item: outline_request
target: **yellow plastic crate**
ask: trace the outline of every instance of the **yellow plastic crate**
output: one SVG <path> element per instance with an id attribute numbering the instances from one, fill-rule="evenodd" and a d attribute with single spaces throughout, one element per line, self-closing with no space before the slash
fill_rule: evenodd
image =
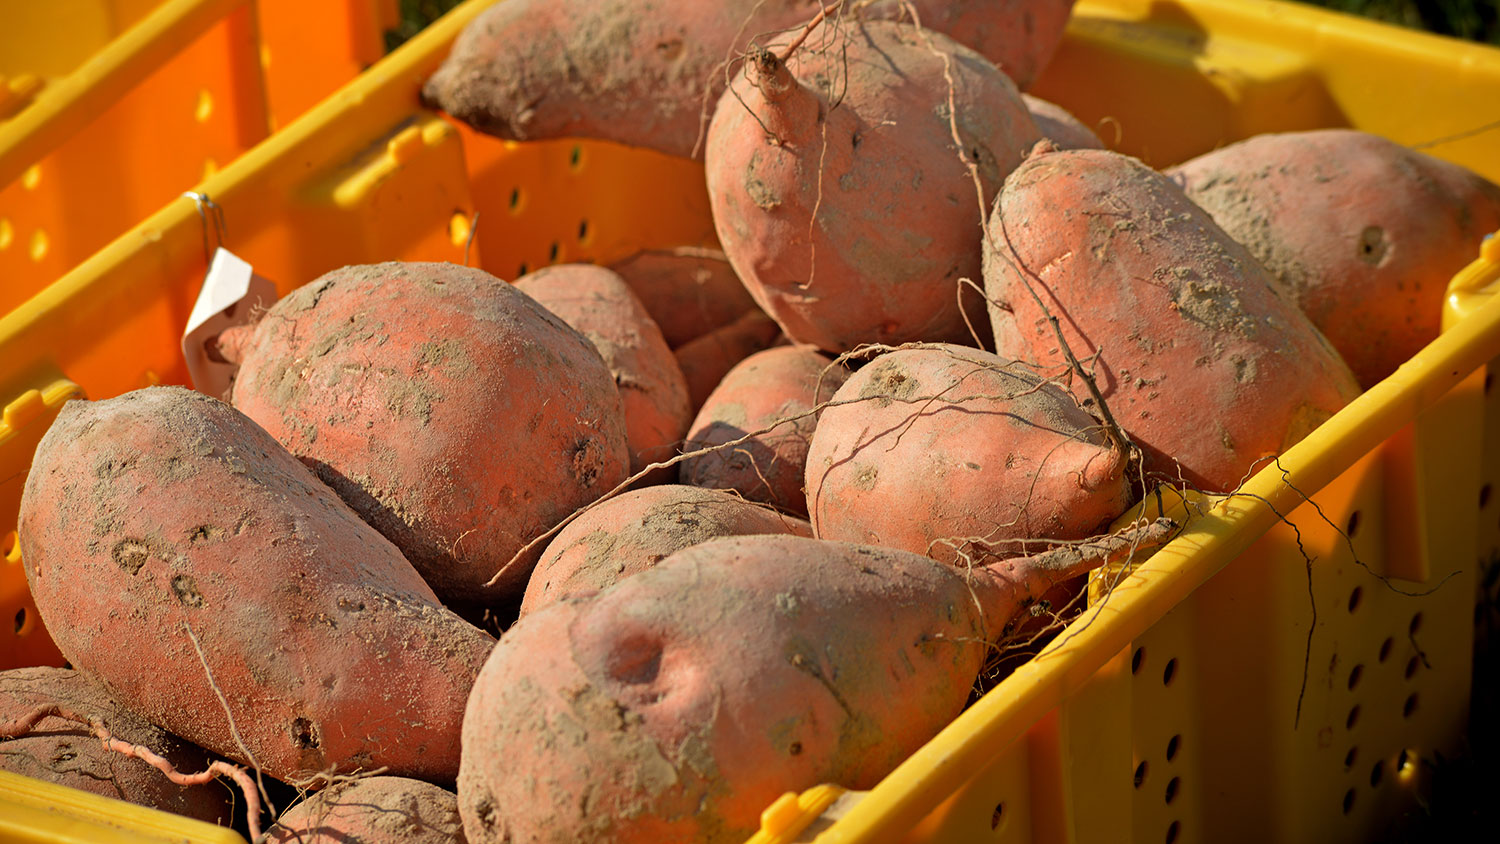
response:
<path id="1" fill-rule="evenodd" d="M 383 31 L 396 23 L 396 0 L 55 0 L 32 2 L 15 1 L 0 8 L 0 314 L 11 310 L 141 220 L 308 109 L 384 54 Z"/>
<path id="2" fill-rule="evenodd" d="M 768 806 L 757 842 L 1018 841 L 1369 840 L 1410 809 L 1435 751 L 1453 752 L 1468 715 L 1480 562 L 1500 556 L 1500 430 L 1488 368 L 1500 355 L 1500 304 L 1486 295 L 1500 268 L 1496 244 L 1454 284 L 1451 323 L 1441 338 L 1228 498 L 1177 503 L 1198 513 L 1186 533 L 1120 581 L 1042 654 L 1003 682 L 868 794 L 821 787 Z M 285 292 L 340 264 L 385 259 L 469 261 L 507 279 L 549 262 L 613 260 L 641 248 L 713 243 L 701 168 L 685 161 L 594 142 L 505 143 L 477 135 L 419 106 L 416 92 L 484 1 L 462 6 L 313 110 L 199 185 L 223 208 L 229 246 Z M 1080 0 L 1063 46 L 1036 91 L 1070 108 L 1117 148 L 1161 167 L 1257 132 L 1348 125 L 1418 146 L 1500 181 L 1500 131 L 1475 131 L 1500 115 L 1500 52 L 1268 0 Z M 0 512 L 0 620 L 15 612 L 17 635 L 0 623 L 0 664 L 58 662 L 29 604 L 11 529 L 34 445 L 61 402 L 78 393 L 100 399 L 153 383 L 186 383 L 178 336 L 198 290 L 212 236 L 189 199 L 171 202 L 0 322 Z"/>

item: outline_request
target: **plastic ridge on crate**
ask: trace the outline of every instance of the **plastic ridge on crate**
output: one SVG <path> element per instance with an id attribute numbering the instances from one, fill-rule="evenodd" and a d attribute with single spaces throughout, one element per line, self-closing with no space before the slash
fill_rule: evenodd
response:
<path id="1" fill-rule="evenodd" d="M 396 0 L 92 0 L 66 2 L 7 4 L 0 36 L 0 279 L 0 314 L 11 310 L 169 200 L 229 162 L 378 59 L 384 52 L 383 31 L 396 23 Z"/>
<path id="2" fill-rule="evenodd" d="M 233 830 L 201 821 L 141 807 L 127 802 L 45 782 L 0 770 L 0 840 L 12 844 L 246 844 L 245 839 Z"/>
<path id="3" fill-rule="evenodd" d="M 1489 300 L 1496 248 L 1486 243 L 1481 260 L 1455 280 L 1445 334 L 1229 497 L 1183 499 L 1163 491 L 1167 511 L 1192 517 L 1182 535 L 1137 567 L 1100 574 L 1087 613 L 868 793 L 821 786 L 767 806 L 756 842 L 976 841 L 1188 842 L 1250 837 L 1289 842 L 1366 839 L 1402 821 L 1437 752 L 1449 753 L 1463 734 L 1471 677 L 1478 562 L 1500 554 L 1500 446 L 1500 406 L 1487 366 L 1500 355 L 1500 304 Z M 714 244 L 701 166 L 588 140 L 510 144 L 479 135 L 421 107 L 416 94 L 460 30 L 488 3 L 467 2 L 319 105 L 198 185 L 224 212 L 227 245 L 285 292 L 340 264 L 392 260 L 468 261 L 508 280 L 550 262 L 621 259 L 636 249 Z M 1473 131 L 1500 118 L 1500 51 L 1267 0 L 1079 0 L 1063 44 L 1034 91 L 1069 108 L 1115 148 L 1162 167 L 1258 132 L 1352 125 L 1424 149 L 1500 181 L 1500 132 Z M 11 530 L 35 439 L 50 421 L 48 386 L 67 382 L 99 399 L 154 383 L 186 383 L 178 338 L 203 276 L 209 235 L 193 201 L 176 198 L 0 321 L 0 401 L 25 396 L 16 435 L 0 445 L 0 533 Z M 40 628 L 11 639 L 0 623 L 0 660 L 36 651 Z M 25 584 L 12 532 L 0 582 Z"/>

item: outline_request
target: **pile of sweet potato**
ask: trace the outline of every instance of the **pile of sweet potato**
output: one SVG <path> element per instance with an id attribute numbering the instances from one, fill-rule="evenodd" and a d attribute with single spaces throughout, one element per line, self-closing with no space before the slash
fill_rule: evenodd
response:
<path id="1" fill-rule="evenodd" d="M 216 339 L 215 351 L 240 368 L 227 397 L 167 386 L 67 405 L 39 447 L 25 487 L 19 534 L 28 580 L 45 623 L 74 671 L 0 675 L 0 766 L 229 824 L 223 793 L 183 795 L 218 773 L 250 789 L 240 828 L 276 841 L 744 841 L 775 797 L 826 782 L 868 789 L 954 718 L 996 650 L 1038 641 L 1080 606 L 1082 577 L 1099 565 L 1145 556 L 1181 526 L 1135 519 L 1137 504 L 1162 483 L 1223 493 L 1307 435 L 1436 335 L 1442 283 L 1500 221 L 1500 188 L 1439 160 L 1351 130 L 1258 137 L 1159 172 L 1106 146 L 1063 109 L 1022 93 L 1056 49 L 1072 0 L 662 3 L 506 1 L 475 21 L 424 91 L 431 104 L 502 138 L 593 136 L 703 159 L 719 247 L 646 252 L 503 279 L 459 265 L 391 263 L 335 269 Z"/>

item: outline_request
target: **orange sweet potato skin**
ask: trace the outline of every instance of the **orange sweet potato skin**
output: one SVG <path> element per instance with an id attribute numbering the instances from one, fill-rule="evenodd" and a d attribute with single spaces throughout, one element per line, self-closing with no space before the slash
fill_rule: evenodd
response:
<path id="1" fill-rule="evenodd" d="M 818 537 L 900 548 L 942 561 L 983 563 L 1019 554 L 1022 540 L 1079 539 L 1094 534 L 1125 510 L 1132 498 L 1124 454 L 1108 446 L 1096 421 L 1058 386 L 1044 383 L 1026 366 L 983 351 L 957 346 L 937 346 L 900 350 L 879 357 L 851 376 L 822 414 L 807 457 L 806 484 L 811 520 Z"/>
<path id="2" fill-rule="evenodd" d="M 806 347 L 785 346 L 764 350 L 746 358 L 729 371 L 702 406 L 692 424 L 684 450 L 694 451 L 734 442 L 754 433 L 766 431 L 743 443 L 683 461 L 679 472 L 683 484 L 735 491 L 748 499 L 769 504 L 791 514 L 807 515 L 806 495 L 803 488 L 807 450 L 817 423 L 816 406 L 830 399 L 850 374 L 830 358 Z"/>
<path id="3" fill-rule="evenodd" d="M 725 60 L 742 54 L 769 33 L 794 29 L 813 19 L 823 4 L 815 0 L 724 0 L 660 3 L 631 0 L 509 0 L 484 12 L 459 35 L 448 58 L 422 89 L 424 100 L 487 133 L 514 140 L 588 136 L 654 149 L 677 157 L 702 156 L 701 129 L 723 89 Z M 844 18 L 910 20 L 913 8 L 926 28 L 944 33 L 997 63 L 1023 90 L 1047 63 L 1059 42 L 1074 0 L 878 0 L 841 9 Z"/>
<path id="4" fill-rule="evenodd" d="M 1028 94 L 1022 94 L 1023 99 L 1043 137 L 1050 139 L 1060 149 L 1106 149 L 1105 145 L 1091 129 L 1062 107 Z"/>
<path id="5" fill-rule="evenodd" d="M 772 346 L 780 335 L 780 329 L 770 317 L 755 308 L 731 323 L 705 334 L 677 348 L 674 352 L 689 387 L 690 403 L 695 414 L 730 370 L 749 355 Z"/>
<path id="6" fill-rule="evenodd" d="M 143 761 L 106 750 L 86 726 L 50 716 L 38 722 L 31 734 L 8 740 L 0 739 L 0 769 L 57 784 L 213 823 L 229 826 L 232 817 L 229 793 L 216 783 L 185 787 L 171 783 L 162 772 Z M 212 760 L 208 754 L 142 719 L 116 702 L 102 685 L 75 670 L 46 667 L 29 667 L 0 672 L 0 723 L 25 716 L 41 704 L 56 704 L 86 718 L 98 717 L 113 737 L 145 747 L 165 757 L 179 772 L 194 773 L 204 770 Z"/>
<path id="7" fill-rule="evenodd" d="M 781 534 L 811 536 L 811 527 L 806 521 L 786 516 L 723 491 L 668 484 L 630 491 L 612 500 L 600 503 L 564 528 L 546 549 L 533 574 L 520 609 L 522 617 L 566 597 L 598 591 L 649 568 L 676 551 L 722 536 Z"/>
<path id="8" fill-rule="evenodd" d="M 308 797 L 283 813 L 269 830 L 267 840 L 273 844 L 463 844 L 464 838 L 455 793 L 426 782 L 392 776 L 373 776 L 337 783 Z"/>
<path id="9" fill-rule="evenodd" d="M 1011 80 L 978 54 L 942 36 L 905 24 L 873 22 L 814 30 L 808 41 L 824 47 L 796 51 L 784 66 L 767 52 L 731 83 L 709 127 L 706 175 L 716 230 L 727 257 L 762 309 L 776 320 L 790 340 L 837 353 L 861 344 L 918 341 L 973 342 L 959 304 L 960 278 L 979 279 L 982 206 L 1040 135 Z M 948 77 L 953 78 L 955 122 L 948 117 Z M 976 323 L 983 303 L 972 295 L 968 312 Z M 975 157 L 982 199 L 966 161 Z M 955 125 L 965 156 L 954 142 Z"/>
<path id="10" fill-rule="evenodd" d="M 905 7 L 914 8 L 923 27 L 942 33 L 982 54 L 1007 74 L 1022 91 L 1026 90 L 1050 61 L 1061 40 L 1075 0 L 913 0 L 876 0 L 873 12 L 892 19 L 902 19 L 907 16 Z"/>
<path id="11" fill-rule="evenodd" d="M 1115 418 L 1145 454 L 1145 470 L 1152 481 L 1185 482 L 1208 491 L 1229 491 L 1261 459 L 1284 451 L 1359 394 L 1358 386 L 1344 362 L 1301 312 L 1278 294 L 1268 273 L 1169 180 L 1132 158 L 1102 150 L 1046 151 L 1042 145 L 1006 182 L 988 222 L 991 249 L 986 253 L 985 280 L 999 353 L 1059 372 L 1066 364 L 1051 325 L 1026 288 L 1027 281 L 1058 320 L 1074 354 L 1090 363 Z"/>
<path id="12" fill-rule="evenodd" d="M 1333 129 L 1257 136 L 1198 157 L 1165 172 L 1230 235 L 1260 260 L 1340 353 L 1366 389 L 1386 377 L 1438 335 L 1448 280 L 1475 256 L 1483 236 L 1500 228 L 1500 187 L 1463 168 L 1362 131 Z"/>
<path id="13" fill-rule="evenodd" d="M 244 345 L 232 402 L 286 446 L 397 547 L 446 601 L 465 607 L 520 596 L 534 557 L 510 567 L 493 588 L 484 586 L 528 541 L 627 477 L 629 458 L 622 404 L 613 379 L 594 345 L 521 291 L 481 271 L 451 264 L 391 263 L 338 269 L 289 294 L 269 310 Z"/>
<path id="14" fill-rule="evenodd" d="M 570 264 L 544 268 L 515 281 L 515 285 L 590 340 L 599 351 L 621 395 L 632 474 L 652 463 L 667 460 L 674 454 L 691 421 L 688 386 L 671 348 L 639 299 L 621 277 L 608 269 L 585 264 Z"/>
<path id="15" fill-rule="evenodd" d="M 478 844 L 549 842 L 743 842 L 758 826 L 761 812 L 783 793 L 826 783 L 868 788 L 960 712 L 984 654 L 984 630 L 973 596 L 985 586 L 916 554 L 787 536 L 744 536 L 710 541 L 678 552 L 658 565 L 588 599 L 564 601 L 522 619 L 505 634 L 478 680 L 465 717 L 463 766 L 458 783 L 459 807 L 469 841 Z"/>
<path id="16" fill-rule="evenodd" d="M 271 776 L 290 780 L 314 771 L 388 766 L 393 774 L 449 781 L 457 772 L 460 719 L 467 693 L 494 640 L 447 610 L 402 555 L 258 426 L 226 403 L 180 388 L 144 389 L 102 402 L 69 401 L 41 442 L 24 490 L 19 531 L 30 591 L 53 638 L 70 663 L 104 683 L 118 700 L 153 723 L 221 755 L 249 764 L 230 723 L 257 763 Z"/>
<path id="17" fill-rule="evenodd" d="M 789 27 L 816 14 L 818 0 L 730 0 L 718 2 L 643 3 L 632 0 L 508 0 L 484 12 L 459 35 L 447 60 L 426 84 L 422 94 L 428 102 L 490 134 L 517 140 L 565 137 L 596 137 L 685 157 L 691 155 L 706 111 L 722 87 L 722 62 L 759 33 Z"/>
<path id="18" fill-rule="evenodd" d="M 645 250 L 609 266 L 629 284 L 661 331 L 665 340 L 673 349 L 730 323 L 756 308 L 753 299 L 735 274 L 726 257 L 717 249 L 684 248 L 669 250 Z"/>

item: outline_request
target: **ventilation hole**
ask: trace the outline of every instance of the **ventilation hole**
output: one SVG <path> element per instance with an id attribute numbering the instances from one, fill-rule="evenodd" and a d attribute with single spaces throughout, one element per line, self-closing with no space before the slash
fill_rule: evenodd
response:
<path id="1" fill-rule="evenodd" d="M 1484 484 L 1481 488 L 1479 496 L 1479 505 L 1481 509 L 1486 508 L 1491 492 L 1491 486 L 1488 484 Z"/>
<path id="2" fill-rule="evenodd" d="M 1346 532 L 1347 536 L 1352 539 L 1356 534 L 1359 528 L 1361 519 L 1361 514 L 1359 510 L 1356 510 L 1349 515 L 1346 527 Z"/>
<path id="3" fill-rule="evenodd" d="M 1403 718 L 1410 718 L 1416 710 L 1418 706 L 1418 697 L 1417 693 L 1412 693 L 1405 701 L 1403 707 Z"/>
<path id="4" fill-rule="evenodd" d="M 1181 740 L 1181 735 L 1175 735 L 1169 739 L 1166 750 L 1166 758 L 1169 762 L 1174 760 L 1180 748 Z"/>
<path id="5" fill-rule="evenodd" d="M 1362 587 L 1355 587 L 1350 594 L 1348 602 L 1348 610 L 1351 614 L 1356 611 L 1360 604 L 1362 599 Z"/>
<path id="6" fill-rule="evenodd" d="M 998 830 L 1004 818 L 1004 811 L 1005 807 L 1003 801 L 996 804 L 991 817 L 991 828 L 993 832 Z"/>
<path id="7" fill-rule="evenodd" d="M 204 123 L 208 121 L 212 115 L 214 106 L 213 99 L 211 92 L 205 89 L 199 91 L 196 105 L 194 111 L 194 117 L 197 122 Z"/>
<path id="8" fill-rule="evenodd" d="M 1163 676 L 1163 685 L 1170 685 L 1175 677 L 1177 662 L 1176 658 L 1171 658 L 1167 663 L 1164 669 Z"/>
<path id="9" fill-rule="evenodd" d="M 14 229 L 12 224 L 7 218 L 0 218 L 0 250 L 8 249 L 14 241 Z"/>
<path id="10" fill-rule="evenodd" d="M 1493 380 L 1493 373 L 1487 372 L 1485 377 L 1483 389 L 1485 394 L 1488 395 L 1491 391 Z"/>
<path id="11" fill-rule="evenodd" d="M 14 633 L 19 636 L 22 632 L 27 620 L 27 610 L 23 607 L 17 610 L 14 620 Z"/>
<path id="12" fill-rule="evenodd" d="M 1388 658 L 1393 646 L 1393 639 L 1388 637 L 1381 645 L 1378 655 L 1378 661 L 1383 664 Z"/>
<path id="13" fill-rule="evenodd" d="M 517 276 L 519 277 L 527 275 L 529 271 L 529 266 L 526 262 L 522 262 L 518 265 Z"/>
<path id="14" fill-rule="evenodd" d="M 24 170 L 21 180 L 23 186 L 27 191 L 35 190 L 39 184 L 41 176 L 41 169 L 39 164 L 35 164 Z"/>
<path id="15" fill-rule="evenodd" d="M 0 541 L 0 553 L 9 561 L 14 562 L 19 558 L 18 549 L 18 535 L 16 531 L 12 530 L 6 533 Z"/>
<path id="16" fill-rule="evenodd" d="M 1174 844 L 1179 836 L 1180 830 L 1180 822 L 1174 820 L 1167 829 L 1166 838 L 1166 844 Z"/>
<path id="17" fill-rule="evenodd" d="M 581 242 L 586 242 L 589 235 L 589 222 L 585 219 L 579 222 L 578 229 L 578 240 Z"/>
<path id="18" fill-rule="evenodd" d="M 1420 630 L 1423 619 L 1423 614 L 1420 612 L 1416 612 L 1413 616 L 1409 625 L 1409 634 L 1414 635 Z"/>
<path id="19" fill-rule="evenodd" d="M 523 197 L 520 187 L 514 187 L 511 192 L 508 205 L 509 209 L 512 213 L 519 213 Z"/>
<path id="20" fill-rule="evenodd" d="M 802 743 L 793 741 L 788 748 L 789 755 L 796 756 L 801 754 L 803 750 Z"/>
<path id="21" fill-rule="evenodd" d="M 1346 718 L 1346 728 L 1351 730 L 1354 728 L 1358 721 L 1360 713 L 1360 706 L 1357 704 L 1351 708 Z"/>
<path id="22" fill-rule="evenodd" d="M 1145 782 L 1148 771 L 1148 763 L 1143 761 L 1135 769 L 1133 782 L 1136 789 L 1140 789 Z"/>
<path id="23" fill-rule="evenodd" d="M 1175 799 L 1178 793 L 1180 786 L 1180 777 L 1174 777 L 1168 783 L 1165 790 L 1165 802 L 1170 805 Z"/>
<path id="24" fill-rule="evenodd" d="M 1131 663 L 1131 673 L 1134 675 L 1138 673 L 1144 661 L 1145 655 L 1145 651 L 1144 647 L 1139 647 L 1133 652 Z"/>
<path id="25" fill-rule="evenodd" d="M 44 230 L 39 229 L 32 235 L 29 251 L 29 255 L 32 261 L 39 262 L 43 260 L 47 254 L 50 245 L 48 236 Z"/>
<path id="26" fill-rule="evenodd" d="M 549 263 L 556 263 L 560 254 L 560 244 L 556 242 L 552 242 L 549 248 L 549 255 L 548 259 Z"/>
<path id="27" fill-rule="evenodd" d="M 1344 759 L 1344 766 L 1346 770 L 1351 769 L 1356 764 L 1358 756 L 1358 749 L 1357 746 L 1349 749 Z"/>
<path id="28" fill-rule="evenodd" d="M 1351 788 L 1344 795 L 1342 806 L 1344 815 L 1347 815 L 1351 812 L 1354 804 L 1356 791 Z"/>
<path id="29" fill-rule="evenodd" d="M 1398 776 L 1403 777 L 1408 776 L 1415 770 L 1415 756 L 1408 750 L 1403 749 L 1399 755 L 1396 764 L 1396 771 Z"/>
<path id="30" fill-rule="evenodd" d="M 582 168 L 583 160 L 583 149 L 579 146 L 573 146 L 570 151 L 569 158 L 569 165 L 575 172 Z"/>
<path id="31" fill-rule="evenodd" d="M 469 215 L 461 210 L 455 210 L 450 217 L 448 228 L 450 242 L 455 246 L 463 246 L 468 243 L 472 228 Z"/>
<path id="32" fill-rule="evenodd" d="M 1362 676 L 1362 665 L 1355 665 L 1352 669 L 1349 676 L 1347 686 L 1350 691 L 1354 690 L 1359 683 Z"/>
<path id="33" fill-rule="evenodd" d="M 1407 663 L 1404 673 L 1405 679 L 1411 680 L 1418 671 L 1420 661 L 1419 657 L 1413 656 Z"/>
<path id="34" fill-rule="evenodd" d="M 1383 780 L 1384 772 L 1384 766 L 1383 761 L 1377 761 L 1371 771 L 1369 780 L 1371 787 L 1378 787 Z"/>

